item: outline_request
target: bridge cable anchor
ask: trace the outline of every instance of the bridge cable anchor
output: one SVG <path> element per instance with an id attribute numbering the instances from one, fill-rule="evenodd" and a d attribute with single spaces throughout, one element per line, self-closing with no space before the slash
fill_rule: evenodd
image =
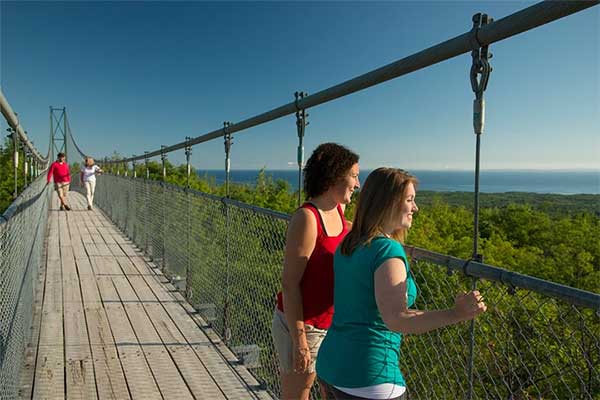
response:
<path id="1" fill-rule="evenodd" d="M 186 164 L 187 178 L 186 185 L 186 189 L 189 189 L 190 185 L 191 166 L 190 159 L 192 152 L 192 146 L 190 143 L 191 137 L 187 136 L 185 137 L 186 141 L 185 148 Z"/>
<path id="2" fill-rule="evenodd" d="M 167 155 L 165 151 L 165 148 L 168 146 L 162 145 L 161 146 L 161 156 L 160 154 L 162 165 L 162 170 L 163 182 L 167 181 L 166 180 L 166 165 Z"/>
<path id="3" fill-rule="evenodd" d="M 479 39 L 478 35 L 480 28 L 494 21 L 487 14 L 477 13 L 472 17 L 473 27 L 471 31 L 472 59 L 472 65 L 470 71 L 470 78 L 472 90 L 475 94 L 475 99 L 473 105 L 473 121 L 474 131 L 476 135 L 482 134 L 484 130 L 485 118 L 485 104 L 483 96 L 487 86 L 492 69 L 489 61 L 492 57 L 488 45 L 482 45 Z"/>
<path id="4" fill-rule="evenodd" d="M 226 184 L 226 197 L 229 198 L 229 192 L 230 170 L 230 153 L 233 142 L 231 135 L 231 132 L 229 132 L 229 127 L 233 125 L 230 121 L 224 121 L 223 124 L 223 128 L 224 146 L 226 159 L 225 160 Z"/>

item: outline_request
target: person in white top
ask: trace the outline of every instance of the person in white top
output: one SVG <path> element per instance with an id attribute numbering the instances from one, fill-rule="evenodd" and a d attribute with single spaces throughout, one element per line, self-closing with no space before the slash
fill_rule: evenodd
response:
<path id="1" fill-rule="evenodd" d="M 96 176 L 103 172 L 98 166 L 94 164 L 94 159 L 90 157 L 86 157 L 84 161 L 84 165 L 80 173 L 80 181 L 82 185 L 86 187 L 86 196 L 88 204 L 88 210 L 92 210 L 93 200 L 95 190 L 96 180 Z"/>

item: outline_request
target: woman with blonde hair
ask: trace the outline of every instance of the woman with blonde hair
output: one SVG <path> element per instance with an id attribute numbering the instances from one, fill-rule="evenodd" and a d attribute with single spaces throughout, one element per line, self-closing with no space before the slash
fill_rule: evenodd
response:
<path id="1" fill-rule="evenodd" d="M 80 179 L 81 185 L 85 186 L 86 192 L 86 196 L 88 205 L 87 209 L 92 210 L 94 194 L 95 190 L 96 182 L 96 175 L 101 174 L 103 171 L 94 163 L 94 159 L 91 157 L 86 157 L 84 161 L 84 165 L 80 173 Z"/>
<path id="2" fill-rule="evenodd" d="M 411 309 L 417 296 L 417 289 L 402 243 L 418 209 L 415 201 L 417 178 L 400 169 L 390 168 L 378 168 L 369 175 L 360 194 L 352 229 L 345 237 L 334 256 L 334 312 L 333 320 L 319 351 L 316 368 L 319 381 L 330 399 L 406 399 L 406 383 L 399 368 L 402 334 L 418 334 L 472 319 L 487 309 L 478 291 L 457 294 L 454 308 L 435 311 L 423 311 Z"/>

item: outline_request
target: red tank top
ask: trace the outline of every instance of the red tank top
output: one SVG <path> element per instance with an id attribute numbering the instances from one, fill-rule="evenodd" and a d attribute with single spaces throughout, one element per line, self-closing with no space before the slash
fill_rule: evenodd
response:
<path id="1" fill-rule="evenodd" d="M 315 247 L 309 258 L 300 284 L 301 288 L 304 322 L 320 329 L 328 329 L 331 324 L 333 313 L 333 287 L 334 283 L 333 266 L 333 256 L 338 246 L 349 231 L 340 205 L 338 204 L 337 209 L 343 224 L 342 232 L 336 236 L 328 236 L 324 226 L 324 223 L 318 210 L 312 203 L 305 203 L 300 207 L 308 209 L 314 214 L 317 221 L 317 235 Z M 283 300 L 282 291 L 277 294 L 277 308 L 283 312 Z"/>

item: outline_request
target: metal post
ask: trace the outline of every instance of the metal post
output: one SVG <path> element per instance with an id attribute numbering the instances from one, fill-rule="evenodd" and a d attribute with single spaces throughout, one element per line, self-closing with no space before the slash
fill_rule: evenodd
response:
<path id="1" fill-rule="evenodd" d="M 149 245 L 149 231 L 148 222 L 150 214 L 148 210 L 149 206 L 148 196 L 149 198 L 149 160 L 147 155 L 148 153 L 146 150 L 144 162 L 145 164 L 145 191 L 144 208 L 145 212 L 144 221 L 145 243 L 145 252 L 150 256 Z"/>
<path id="2" fill-rule="evenodd" d="M 163 182 L 166 182 L 166 162 L 167 156 L 164 150 L 167 147 L 163 145 L 161 147 L 161 152 L 162 170 L 162 174 Z"/>
<path id="3" fill-rule="evenodd" d="M 230 225 L 229 206 L 227 202 L 224 202 L 226 225 L 226 231 L 225 268 L 226 273 L 225 282 L 225 295 L 223 317 L 223 338 L 225 342 L 229 341 L 231 335 L 228 320 L 229 303 L 230 275 Z M 230 176 L 230 152 L 232 143 L 231 134 L 227 129 L 232 125 L 231 122 L 224 122 L 223 127 L 225 153 L 226 157 L 225 161 L 226 181 L 226 197 L 230 198 L 230 190 L 229 186 Z"/>
<path id="4" fill-rule="evenodd" d="M 26 188 L 28 184 L 29 164 L 29 151 L 25 146 L 24 148 L 24 171 L 23 169 L 24 177 L 24 188 Z"/>
<path id="5" fill-rule="evenodd" d="M 161 148 L 162 174 L 163 197 L 162 206 L 163 217 L 162 232 L 162 270 L 164 271 L 166 268 L 166 237 L 167 233 L 166 202 L 166 160 L 167 156 L 164 150 L 166 146 L 162 145 Z"/>
<path id="6" fill-rule="evenodd" d="M 18 165 L 19 161 L 18 146 L 18 138 L 17 134 L 16 129 L 8 128 L 7 131 L 11 132 L 11 136 L 13 143 L 13 156 L 14 178 L 14 188 L 13 197 L 15 200 L 18 196 Z"/>
<path id="7" fill-rule="evenodd" d="M 147 155 L 148 153 L 148 151 L 145 151 L 145 160 L 144 158 L 146 173 L 146 179 L 148 179 L 150 178 L 149 167 L 149 160 Z"/>
<path id="8" fill-rule="evenodd" d="M 223 123 L 223 132 L 224 138 L 225 154 L 226 156 L 225 161 L 226 183 L 226 188 L 225 193 L 227 198 L 229 198 L 230 192 L 229 194 L 230 174 L 230 153 L 232 142 L 231 138 L 231 134 L 227 129 L 233 124 L 227 121 Z"/>
<path id="9" fill-rule="evenodd" d="M 34 154 L 30 152 L 29 163 L 29 179 L 31 183 L 32 183 L 35 178 L 34 174 L 35 166 L 34 168 L 35 163 L 35 159 Z"/>
<path id="10" fill-rule="evenodd" d="M 132 161 L 132 165 L 133 175 L 134 178 L 137 178 L 136 161 L 134 161 L 136 160 Z"/>
<path id="11" fill-rule="evenodd" d="M 304 156 L 304 149 L 303 142 L 305 131 L 305 127 L 309 124 L 306 120 L 308 116 L 308 114 L 304 108 L 300 108 L 298 102 L 308 95 L 306 92 L 295 92 L 296 116 L 296 122 L 298 137 L 297 162 L 298 164 L 298 206 L 300 206 L 302 202 L 302 172 Z"/>
<path id="12" fill-rule="evenodd" d="M 478 251 L 479 225 L 479 191 L 480 169 L 480 150 L 481 136 L 484 130 L 485 116 L 485 111 L 484 92 L 487 86 L 490 74 L 492 70 L 488 60 L 492 57 L 488 52 L 488 45 L 481 46 L 478 36 L 479 29 L 494 20 L 485 14 L 477 13 L 472 17 L 473 27 L 471 31 L 472 37 L 472 65 L 470 71 L 470 78 L 472 89 L 475 94 L 475 99 L 473 103 L 473 126 L 476 137 L 475 177 L 474 190 L 474 216 L 473 247 L 472 260 L 479 262 L 483 262 L 483 257 Z M 467 397 L 469 400 L 473 399 L 474 383 L 474 374 L 475 320 L 472 320 L 470 324 L 470 335 L 468 369 L 468 390 Z M 477 289 L 477 278 L 473 277 L 471 285 L 471 290 Z"/>
<path id="13" fill-rule="evenodd" d="M 124 165 L 124 176 L 127 177 L 128 177 L 128 162 L 125 162 Z"/>
<path id="14" fill-rule="evenodd" d="M 186 161 L 186 186 L 185 190 L 187 203 L 187 223 L 186 236 L 187 240 L 186 245 L 186 252 L 187 256 L 186 261 L 186 287 L 185 295 L 189 302 L 192 300 L 192 278 L 191 257 L 192 259 L 191 250 L 191 202 L 189 188 L 190 190 L 191 161 L 190 161 L 192 150 L 191 145 L 186 145 L 185 149 Z M 188 141 L 192 138 L 186 136 L 186 141 Z"/>
<path id="15" fill-rule="evenodd" d="M 50 124 L 50 155 L 51 159 L 49 160 L 51 163 L 55 156 L 54 149 L 55 151 L 54 134 L 54 124 L 53 111 L 53 107 L 51 106 L 49 107 L 50 113 L 49 112 Z"/>

